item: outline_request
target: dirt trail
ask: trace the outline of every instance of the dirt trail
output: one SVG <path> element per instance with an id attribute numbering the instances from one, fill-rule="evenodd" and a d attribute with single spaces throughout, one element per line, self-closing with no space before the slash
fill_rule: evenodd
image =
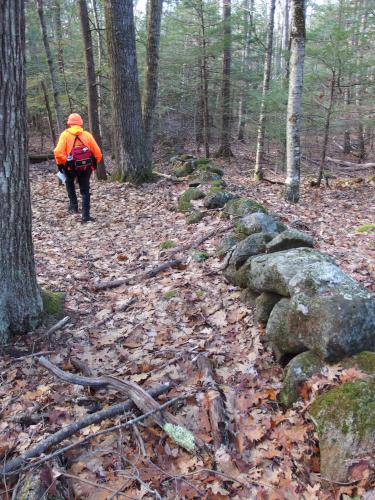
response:
<path id="1" fill-rule="evenodd" d="M 285 413 L 276 401 L 283 370 L 274 361 L 271 352 L 261 344 L 262 332 L 254 325 L 252 312 L 241 300 L 239 290 L 224 282 L 214 250 L 222 237 L 214 237 L 201 245 L 210 258 L 198 263 L 187 253 L 183 269 L 171 269 L 145 281 L 111 290 L 95 292 L 92 286 L 98 281 L 130 276 L 168 259 L 169 250 L 161 250 L 161 243 L 170 240 L 181 245 L 225 224 L 219 213 L 213 212 L 198 225 L 187 226 L 184 215 L 174 212 L 177 196 L 185 187 L 164 180 L 137 188 L 117 183 L 93 183 L 92 214 L 96 219 L 95 223 L 80 225 L 78 216 L 66 215 L 67 201 L 64 188 L 58 186 L 53 174 L 45 175 L 39 166 L 32 169 L 33 226 L 38 278 L 42 287 L 66 292 L 66 312 L 72 320 L 49 340 L 39 339 L 41 331 L 17 339 L 13 347 L 6 347 L 0 363 L 2 382 L 0 390 L 2 414 L 0 455 L 19 453 L 48 434 L 98 408 L 121 399 L 115 392 L 95 391 L 71 386 L 58 381 L 30 358 L 17 361 L 17 357 L 36 351 L 50 351 L 49 358 L 65 370 L 76 371 L 72 359 L 91 369 L 93 375 L 111 375 L 129 378 L 146 388 L 170 380 L 175 386 L 161 401 L 179 394 L 187 395 L 186 403 L 176 412 L 185 418 L 192 431 L 208 444 L 212 439 L 207 400 L 194 360 L 198 352 L 205 352 L 215 364 L 216 379 L 225 398 L 231 442 L 228 455 L 217 462 L 206 464 L 176 446 L 156 427 L 140 427 L 141 434 L 110 434 L 97 439 L 84 449 L 79 449 L 68 457 L 68 472 L 98 485 L 94 486 L 77 480 L 72 481 L 78 498 L 110 498 L 111 494 L 99 488 L 101 484 L 135 498 L 155 498 L 154 489 L 164 498 L 332 498 L 333 492 L 320 490 L 319 461 L 313 426 L 304 413 L 310 393 L 306 390 L 306 400 Z M 329 229 L 343 206 L 338 191 L 338 204 L 332 209 L 331 198 L 322 201 L 321 221 L 310 217 L 314 210 L 306 199 L 300 206 L 298 215 L 321 239 L 323 249 L 338 248 L 328 238 L 339 238 L 342 224 L 334 234 Z M 250 195 L 281 214 L 289 222 L 297 218 L 297 210 L 283 207 L 273 187 L 249 187 L 243 171 L 234 169 L 228 177 L 236 190 Z M 366 238 L 361 236 L 367 256 L 355 249 L 343 245 L 341 263 L 354 261 L 358 267 L 372 250 Z M 337 382 L 340 370 L 332 368 L 311 390 Z M 26 412 L 44 416 L 32 425 L 19 423 L 14 417 Z M 111 424 L 104 422 L 80 433 L 85 436 Z M 354 214 L 352 218 L 345 216 L 347 227 L 364 219 Z M 362 278 L 368 286 L 371 269 L 362 266 Z M 354 486 L 340 489 L 349 494 L 354 491 Z"/>

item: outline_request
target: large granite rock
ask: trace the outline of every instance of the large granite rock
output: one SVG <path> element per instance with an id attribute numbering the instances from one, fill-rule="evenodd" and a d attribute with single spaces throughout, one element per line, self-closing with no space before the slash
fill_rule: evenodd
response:
<path id="1" fill-rule="evenodd" d="M 270 342 L 276 359 L 282 363 L 284 362 L 285 358 L 291 354 L 298 354 L 307 350 L 306 349 L 305 345 L 294 335 L 290 332 L 289 323 L 289 319 L 290 299 L 282 298 L 274 307 L 271 312 L 266 328 L 266 340 Z"/>
<path id="2" fill-rule="evenodd" d="M 216 252 L 218 256 L 219 257 L 223 257 L 234 247 L 235 247 L 238 242 L 238 240 L 232 235 L 225 235 L 218 247 Z"/>
<path id="3" fill-rule="evenodd" d="M 309 412 L 318 431 L 321 462 L 321 476 L 336 483 L 361 479 L 359 470 L 355 470 L 355 464 L 361 461 L 363 463 L 374 461 L 375 453 L 375 381 L 369 381 L 357 380 L 348 382 L 331 390 L 317 398 L 310 407 Z"/>
<path id="4" fill-rule="evenodd" d="M 196 188 L 194 188 L 190 187 L 179 196 L 178 201 L 178 210 L 181 212 L 186 212 L 191 210 L 192 206 L 191 201 L 193 200 L 197 200 L 205 197 L 205 193 Z"/>
<path id="5" fill-rule="evenodd" d="M 279 400 L 284 407 L 289 407 L 300 398 L 299 392 L 303 384 L 313 375 L 320 372 L 323 367 L 325 366 L 323 361 L 313 353 L 309 351 L 297 355 L 287 365 L 284 372 L 284 376 L 283 385 L 278 397 Z"/>
<path id="6" fill-rule="evenodd" d="M 329 256 L 308 248 L 299 248 L 258 256 L 252 260 L 251 267 L 248 277 L 248 286 L 254 290 L 260 293 L 264 291 L 273 292 L 286 297 L 290 296 L 289 284 L 290 280 L 304 268 L 310 264 L 326 262 L 335 262 Z"/>
<path id="7" fill-rule="evenodd" d="M 262 232 L 272 234 L 276 236 L 277 235 L 288 228 L 282 223 L 276 220 L 271 216 L 261 212 L 250 214 L 244 216 L 237 222 L 236 227 L 236 231 L 244 236 L 248 236 L 253 234 Z"/>
<path id="8" fill-rule="evenodd" d="M 309 234 L 297 230 L 289 229 L 284 231 L 278 235 L 267 244 L 267 252 L 276 252 L 290 249 L 294 248 L 307 247 L 313 248 L 314 244 L 313 238 Z"/>
<path id="9" fill-rule="evenodd" d="M 290 335 L 295 336 L 304 344 L 306 348 L 314 352 L 324 359 L 331 361 L 336 361 L 365 350 L 375 351 L 375 302 L 370 293 L 352 278 L 347 275 L 336 266 L 328 262 L 316 262 L 303 267 L 288 283 L 288 288 L 292 297 L 288 317 L 288 323 Z"/>

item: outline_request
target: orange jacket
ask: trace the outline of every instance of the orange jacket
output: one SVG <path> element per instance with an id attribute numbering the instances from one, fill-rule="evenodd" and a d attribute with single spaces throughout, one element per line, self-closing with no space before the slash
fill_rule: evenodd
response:
<path id="1" fill-rule="evenodd" d="M 54 154 L 57 165 L 63 165 L 67 162 L 67 158 L 71 151 L 73 147 L 74 141 L 76 136 L 79 136 L 83 144 L 89 148 L 91 152 L 95 157 L 98 163 L 102 160 L 102 154 L 100 149 L 93 136 L 88 132 L 84 131 L 82 127 L 77 125 L 73 125 L 73 126 L 69 128 L 62 132 L 59 138 L 58 144 L 54 150 Z"/>

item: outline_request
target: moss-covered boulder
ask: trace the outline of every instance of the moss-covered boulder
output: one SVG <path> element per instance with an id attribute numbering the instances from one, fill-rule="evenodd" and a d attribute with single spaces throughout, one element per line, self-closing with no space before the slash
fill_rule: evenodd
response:
<path id="1" fill-rule="evenodd" d="M 199 211 L 193 211 L 187 216 L 186 220 L 187 224 L 195 224 L 200 222 L 204 217 L 204 213 Z"/>
<path id="2" fill-rule="evenodd" d="M 260 212 L 244 215 L 236 224 L 236 232 L 244 235 L 249 236 L 253 234 L 262 232 L 274 235 L 275 236 L 281 232 L 287 229 L 285 225 L 267 214 Z"/>
<path id="3" fill-rule="evenodd" d="M 199 174 L 192 176 L 192 178 L 189 182 L 190 186 L 191 184 L 198 185 L 208 185 L 213 183 L 214 182 L 222 182 L 222 180 L 221 176 L 216 173 L 209 171 L 202 171 L 204 172 L 199 172 Z"/>
<path id="4" fill-rule="evenodd" d="M 172 175 L 176 177 L 185 177 L 191 174 L 195 171 L 196 167 L 196 160 L 192 158 L 192 159 L 183 160 L 182 157 L 180 160 L 176 160 L 173 164 L 174 170 L 172 171 Z"/>
<path id="5" fill-rule="evenodd" d="M 256 307 L 255 314 L 256 321 L 262 325 L 266 325 L 273 308 L 282 297 L 276 294 L 268 292 L 262 292 L 257 298 L 255 302 Z"/>
<path id="6" fill-rule="evenodd" d="M 286 297 L 290 296 L 289 284 L 292 278 L 300 272 L 304 268 L 313 263 L 334 262 L 329 256 L 309 248 L 299 248 L 285 251 L 261 255 L 253 259 L 251 269 L 249 276 L 249 287 L 260 293 L 264 291 L 273 292 Z"/>
<path id="7" fill-rule="evenodd" d="M 63 317 L 64 313 L 65 294 L 61 292 L 48 291 L 42 288 L 41 293 L 43 304 L 43 311 L 44 315 L 49 316 L 54 316 L 57 318 Z"/>
<path id="8" fill-rule="evenodd" d="M 225 256 L 238 242 L 238 240 L 232 235 L 225 235 L 218 247 L 216 252 L 219 258 L 220 257 L 221 258 Z"/>
<path id="9" fill-rule="evenodd" d="M 349 482 L 354 479 L 359 479 L 357 476 L 353 478 L 351 474 L 354 464 L 360 460 L 373 459 L 375 455 L 375 381 L 368 382 L 360 380 L 348 382 L 327 392 L 316 399 L 310 407 L 309 412 L 318 432 L 321 461 L 321 476 L 334 482 Z"/>
<path id="10" fill-rule="evenodd" d="M 249 236 L 244 239 L 237 244 L 234 249 L 228 261 L 228 266 L 233 266 L 234 270 L 239 269 L 246 261 L 249 257 L 257 255 L 265 252 L 267 243 L 272 239 L 272 236 L 266 233 L 257 233 Z"/>
<path id="11" fill-rule="evenodd" d="M 196 262 L 202 262 L 208 259 L 209 258 L 209 254 L 205 251 L 201 251 L 196 249 L 192 249 L 190 253 L 192 257 L 192 259 Z"/>
<path id="12" fill-rule="evenodd" d="M 192 206 L 191 201 L 201 199 L 205 197 L 205 193 L 204 193 L 200 190 L 196 188 L 189 188 L 179 196 L 178 201 L 178 211 L 182 212 L 186 212 L 192 209 Z"/>
<path id="13" fill-rule="evenodd" d="M 306 351 L 304 344 L 290 332 L 289 319 L 290 299 L 282 298 L 272 309 L 266 328 L 266 340 L 270 342 L 273 351 L 277 360 L 283 363 L 284 359 L 291 354 L 297 354 Z"/>
<path id="14" fill-rule="evenodd" d="M 338 361 L 346 357 L 365 350 L 375 351 L 375 302 L 372 296 L 366 289 L 336 266 L 328 262 L 316 262 L 304 267 L 289 281 L 288 288 L 292 298 L 289 315 L 289 324 L 290 332 L 302 341 L 306 347 L 328 361 Z"/>
<path id="15" fill-rule="evenodd" d="M 241 292 L 240 296 L 243 303 L 249 307 L 252 308 L 255 306 L 256 300 L 258 296 L 258 294 L 247 288 L 241 290 Z"/>
<path id="16" fill-rule="evenodd" d="M 233 198 L 232 194 L 226 191 L 224 191 L 219 188 L 215 188 L 210 191 L 205 197 L 204 202 L 204 206 L 209 209 L 212 209 L 221 208 L 226 204 L 229 199 Z"/>
<path id="17" fill-rule="evenodd" d="M 225 212 L 229 215 L 238 217 L 239 216 L 244 216 L 248 214 L 259 212 L 268 213 L 265 207 L 256 201 L 244 198 L 238 198 L 228 201 L 225 207 Z"/>
<path id="18" fill-rule="evenodd" d="M 241 288 L 247 288 L 248 278 L 248 273 L 251 267 L 251 259 L 254 257 L 250 257 L 238 270 L 233 266 L 229 266 L 225 269 L 223 273 L 228 282 Z"/>
<path id="19" fill-rule="evenodd" d="M 274 238 L 267 245 L 267 252 L 276 252 L 291 249 L 293 248 L 308 247 L 312 248 L 314 246 L 314 242 L 312 237 L 306 233 L 293 229 L 289 229 L 279 234 Z"/>
<path id="20" fill-rule="evenodd" d="M 344 359 L 341 364 L 345 368 L 356 368 L 361 371 L 375 377 L 375 352 L 363 351 L 351 357 Z"/>
<path id="21" fill-rule="evenodd" d="M 320 372 L 323 367 L 325 366 L 323 361 L 313 353 L 309 351 L 297 355 L 289 362 L 284 371 L 284 376 L 283 385 L 278 398 L 281 403 L 284 407 L 289 407 L 300 398 L 299 392 L 303 384 L 313 375 Z"/>

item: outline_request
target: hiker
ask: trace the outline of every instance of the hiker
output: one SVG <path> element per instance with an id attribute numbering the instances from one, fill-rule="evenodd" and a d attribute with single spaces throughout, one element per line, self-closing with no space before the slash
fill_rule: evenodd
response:
<path id="1" fill-rule="evenodd" d="M 90 178 L 92 171 L 96 169 L 97 163 L 101 162 L 102 156 L 101 150 L 92 135 L 88 132 L 83 130 L 83 121 L 80 115 L 76 113 L 69 114 L 67 122 L 68 128 L 61 133 L 58 143 L 54 151 L 55 160 L 57 164 L 59 171 L 66 176 L 65 182 L 69 200 L 69 207 L 68 211 L 71 213 L 78 213 L 78 203 L 75 186 L 75 178 L 77 178 L 82 198 L 82 221 L 83 223 L 95 220 L 90 217 Z"/>

